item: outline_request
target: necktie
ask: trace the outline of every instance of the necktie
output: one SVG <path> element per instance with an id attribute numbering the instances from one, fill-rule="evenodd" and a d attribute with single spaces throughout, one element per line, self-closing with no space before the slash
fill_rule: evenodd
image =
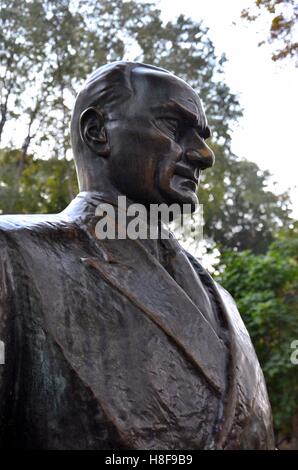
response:
<path id="1" fill-rule="evenodd" d="M 158 257 L 159 261 L 162 265 L 182 289 L 186 292 L 189 297 L 205 317 L 219 336 L 220 334 L 220 326 L 215 305 L 211 302 L 210 297 L 199 276 L 194 269 L 181 246 L 172 234 L 168 234 L 170 238 L 166 239 L 158 239 Z"/>

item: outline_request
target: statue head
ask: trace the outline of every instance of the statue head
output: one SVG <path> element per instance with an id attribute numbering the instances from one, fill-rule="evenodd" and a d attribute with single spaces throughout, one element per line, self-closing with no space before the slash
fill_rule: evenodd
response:
<path id="1" fill-rule="evenodd" d="M 71 130 L 72 147 L 78 175 L 80 190 L 100 191 L 109 187 L 126 196 L 132 201 L 145 204 L 162 203 L 194 204 L 198 201 L 196 194 L 201 171 L 211 166 L 214 161 L 214 154 L 205 141 L 211 135 L 200 99 L 194 90 L 184 81 L 166 70 L 145 64 L 129 62 L 115 62 L 99 68 L 88 78 L 77 97 L 72 115 Z"/>

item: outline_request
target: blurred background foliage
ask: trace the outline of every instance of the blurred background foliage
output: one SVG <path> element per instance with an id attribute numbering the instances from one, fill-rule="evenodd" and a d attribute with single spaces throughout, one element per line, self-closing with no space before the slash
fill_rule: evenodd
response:
<path id="1" fill-rule="evenodd" d="M 297 290 L 298 282 L 298 226 L 296 222 L 291 230 L 281 230 L 275 240 L 270 244 L 266 253 L 257 255 L 251 251 L 227 251 L 222 254 L 219 268 L 222 272 L 218 277 L 219 282 L 230 292 L 237 301 L 238 308 L 253 340 L 265 376 L 273 410 L 278 442 L 294 440 L 293 445 L 297 448 L 298 441 L 290 435 L 297 423 L 296 415 L 298 390 L 297 367 L 290 362 L 289 358 L 293 351 L 291 347 L 291 340 L 298 338 L 298 294 Z"/>
<path id="2" fill-rule="evenodd" d="M 278 61 L 282 59 L 288 59 L 293 60 L 296 66 L 298 66 L 298 43 L 295 37 L 295 30 L 297 30 L 298 14 L 298 5 L 297 0 L 254 0 L 251 5 L 243 10 L 241 16 L 249 21 L 257 21 L 262 13 L 266 10 L 271 16 L 271 22 L 270 29 L 268 33 L 268 37 L 261 41 L 258 45 L 262 45 L 266 42 L 272 44 L 273 49 L 271 57 L 273 61 Z"/>
<path id="3" fill-rule="evenodd" d="M 298 411 L 297 367 L 290 363 L 290 343 L 298 338 L 297 311 L 297 258 L 298 236 L 297 226 L 291 218 L 291 202 L 287 193 L 277 194 L 271 190 L 270 172 L 262 170 L 254 163 L 238 157 L 231 152 L 231 130 L 242 114 L 237 97 L 224 81 L 223 66 L 226 60 L 225 56 L 217 57 L 206 27 L 182 15 L 172 21 L 163 24 L 159 10 L 154 3 L 116 0 L 87 0 L 81 1 L 59 0 L 1 0 L 0 31 L 0 82 L 1 86 L 0 119 L 0 213 L 37 213 L 58 212 L 66 206 L 78 191 L 74 166 L 70 150 L 69 127 L 72 105 L 77 91 L 88 74 L 97 67 L 111 61 L 125 59 L 145 62 L 166 68 L 188 81 L 198 92 L 202 98 L 213 134 L 211 145 L 217 157 L 216 165 L 203 175 L 199 195 L 200 203 L 204 204 L 205 232 L 210 250 L 219 249 L 220 256 L 216 270 L 219 280 L 233 295 L 250 333 L 266 377 L 273 409 L 277 440 L 298 439 L 297 419 Z"/>

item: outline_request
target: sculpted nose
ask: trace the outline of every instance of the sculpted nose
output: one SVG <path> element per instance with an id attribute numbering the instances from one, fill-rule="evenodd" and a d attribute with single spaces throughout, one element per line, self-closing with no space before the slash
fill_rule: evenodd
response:
<path id="1" fill-rule="evenodd" d="M 181 140 L 180 144 L 184 151 L 184 159 L 190 163 L 195 168 L 203 170 L 210 167 L 214 164 L 215 160 L 215 156 L 212 150 L 206 143 L 203 137 L 201 137 L 196 129 L 190 128 L 186 132 Z"/>
<path id="2" fill-rule="evenodd" d="M 212 150 L 206 145 L 204 141 L 202 141 L 202 144 L 195 149 L 194 148 L 190 148 L 185 151 L 185 159 L 190 162 L 193 166 L 197 167 L 203 170 L 210 167 L 214 164 L 215 160 L 215 156 Z"/>

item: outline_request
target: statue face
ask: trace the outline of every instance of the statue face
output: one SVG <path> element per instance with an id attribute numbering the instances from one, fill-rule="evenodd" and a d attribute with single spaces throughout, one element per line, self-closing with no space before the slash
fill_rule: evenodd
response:
<path id="1" fill-rule="evenodd" d="M 204 140 L 210 136 L 210 131 L 199 98 L 192 88 L 183 81 L 172 75 L 157 71 L 139 67 L 133 70 L 132 81 L 135 93 L 134 97 L 120 109 L 108 116 L 105 125 L 110 147 L 110 154 L 107 161 L 110 178 L 114 186 L 131 200 L 145 204 L 156 203 L 196 204 L 198 200 L 196 195 L 201 171 L 214 163 L 214 154 Z"/>

